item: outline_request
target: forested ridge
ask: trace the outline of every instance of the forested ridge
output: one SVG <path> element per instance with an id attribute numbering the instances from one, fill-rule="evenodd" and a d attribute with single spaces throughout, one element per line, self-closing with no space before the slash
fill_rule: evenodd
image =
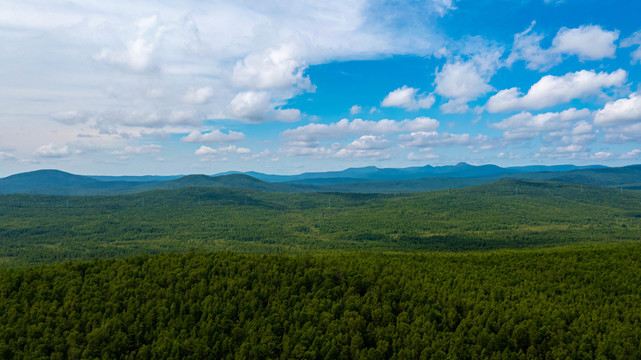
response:
<path id="1" fill-rule="evenodd" d="M 227 251 L 257 253 L 298 253 L 310 251 L 363 250 L 390 251 L 457 251 L 544 247 L 589 242 L 631 241 L 641 239 L 641 197 L 640 192 L 552 182 L 505 180 L 497 183 L 456 190 L 409 194 L 289 194 L 225 188 L 192 188 L 116 196 L 0 195 L 0 266 L 21 266 L 65 261 L 190 251 Z"/>

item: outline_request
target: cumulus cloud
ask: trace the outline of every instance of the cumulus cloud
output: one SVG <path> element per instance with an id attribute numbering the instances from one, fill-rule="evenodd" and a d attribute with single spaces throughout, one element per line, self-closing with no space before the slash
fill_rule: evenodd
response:
<path id="1" fill-rule="evenodd" d="M 609 102 L 601 109 L 595 113 L 594 120 L 595 125 L 604 126 L 611 126 L 622 125 L 637 122 L 641 122 L 641 97 L 639 93 L 632 93 L 628 98 L 624 98 Z"/>
<path id="2" fill-rule="evenodd" d="M 536 22 L 532 22 L 529 28 L 523 32 L 515 35 L 511 53 L 506 61 L 507 66 L 519 60 L 525 60 L 527 69 L 545 71 L 558 64 L 563 60 L 564 55 L 577 55 L 580 61 L 593 60 L 600 60 L 606 58 L 614 58 L 616 49 L 615 43 L 619 36 L 619 32 L 603 30 L 600 26 L 589 25 L 571 29 L 567 28 L 561 28 L 552 41 L 552 45 L 548 49 L 543 49 L 540 43 L 546 36 L 532 31 Z"/>
<path id="3" fill-rule="evenodd" d="M 620 69 L 611 73 L 590 71 L 582 70 L 559 77 L 551 75 L 546 75 L 533 85 L 526 94 L 522 94 L 518 88 L 512 88 L 500 91 L 489 99 L 486 105 L 486 110 L 493 113 L 517 110 L 540 109 L 568 102 L 575 99 L 604 94 L 602 89 L 622 86 L 627 80 L 627 71 Z"/>
<path id="4" fill-rule="evenodd" d="M 237 147 L 233 145 L 229 145 L 225 147 L 213 148 L 203 145 L 195 151 L 195 155 L 204 156 L 234 154 L 248 154 L 252 151 L 247 148 Z"/>
<path id="5" fill-rule="evenodd" d="M 431 131 L 436 129 L 440 125 L 437 120 L 425 117 L 419 117 L 412 120 L 406 120 L 398 121 L 385 119 L 377 121 L 371 121 L 359 119 L 355 119 L 351 121 L 347 119 L 343 119 L 337 122 L 328 124 L 320 124 L 314 123 L 287 130 L 282 133 L 282 136 L 290 141 L 317 141 L 323 139 L 338 139 L 356 135 L 379 135 L 392 134 L 400 132 L 421 131 Z"/>
<path id="6" fill-rule="evenodd" d="M 586 109 L 579 110 L 573 108 L 560 112 L 551 112 L 533 115 L 532 113 L 524 112 L 514 115 L 497 123 L 489 124 L 491 128 L 502 130 L 504 139 L 510 141 L 529 139 L 537 137 L 543 132 L 551 132 L 565 129 L 568 130 L 572 127 L 574 121 L 591 118 L 591 112 Z M 574 128 L 576 135 L 584 134 L 587 129 L 591 130 L 591 126 L 587 123 L 583 122 L 580 126 Z"/>
<path id="7" fill-rule="evenodd" d="M 433 95 L 416 95 L 420 89 L 404 86 L 389 93 L 381 103 L 381 107 L 400 107 L 408 110 L 429 109 L 434 104 L 435 100 Z"/>
<path id="8" fill-rule="evenodd" d="M 288 156 L 308 156 L 318 158 L 358 159 L 366 158 L 372 160 L 382 160 L 391 158 L 391 142 L 383 136 L 377 135 L 363 135 L 349 143 L 344 145 L 338 143 L 334 143 L 328 146 L 321 146 L 318 141 L 298 141 L 288 142 L 285 146 L 278 151 Z"/>
<path id="9" fill-rule="evenodd" d="M 393 143 L 384 136 L 400 133 L 406 133 L 414 131 L 432 131 L 438 128 L 439 124 L 437 120 L 426 117 L 419 117 L 412 120 L 408 119 L 399 121 L 385 119 L 377 121 L 372 121 L 357 119 L 351 121 L 344 119 L 334 123 L 326 124 L 310 124 L 293 129 L 286 130 L 281 134 L 285 141 L 285 146 L 278 151 L 288 156 L 310 156 L 320 158 L 366 158 L 378 160 L 391 158 L 391 148 Z M 323 142 L 329 140 L 337 140 L 354 137 L 358 137 L 347 144 L 334 143 L 324 146 Z"/>
<path id="10" fill-rule="evenodd" d="M 214 130 L 206 133 L 202 133 L 198 131 L 194 131 L 180 140 L 189 143 L 212 144 L 216 144 L 234 142 L 241 141 L 245 140 L 245 134 L 241 132 L 232 131 L 230 130 L 226 133 L 219 130 Z"/>
<path id="11" fill-rule="evenodd" d="M 135 23 L 134 37 L 127 40 L 122 48 L 115 49 L 109 48 L 103 48 L 95 57 L 96 60 L 111 64 L 122 66 L 135 71 L 143 71 L 148 70 L 153 67 L 153 57 L 167 28 L 159 23 L 157 15 L 138 19 Z"/>
<path id="12" fill-rule="evenodd" d="M 615 42 L 619 36 L 619 31 L 609 31 L 603 30 L 600 26 L 590 25 L 572 29 L 564 28 L 560 29 L 553 41 L 553 47 L 556 52 L 572 55 L 577 55 L 580 60 L 599 60 L 605 58 L 613 58 L 615 54 L 616 48 Z"/>
<path id="13" fill-rule="evenodd" d="M 364 135 L 359 138 L 355 140 L 347 146 L 348 149 L 359 150 L 379 150 L 388 148 L 390 146 L 390 142 L 386 138 L 382 136 L 370 135 Z"/>
<path id="14" fill-rule="evenodd" d="M 641 122 L 637 122 L 635 123 L 612 127 L 604 127 L 603 130 L 605 133 L 604 141 L 610 143 L 621 144 L 623 143 L 634 142 L 638 143 L 641 142 Z"/>
<path id="15" fill-rule="evenodd" d="M 288 122 L 294 122 L 300 120 L 301 115 L 299 109 L 276 109 L 271 100 L 271 95 L 265 91 L 245 91 L 237 94 L 231 101 L 228 107 L 228 116 L 232 118 L 247 122 L 256 123 L 273 120 Z"/>
<path id="16" fill-rule="evenodd" d="M 307 66 L 303 61 L 297 59 L 296 48 L 291 44 L 287 44 L 275 49 L 269 49 L 263 53 L 253 53 L 236 63 L 233 70 L 232 80 L 235 86 L 257 90 L 258 89 L 282 89 L 287 90 L 293 87 L 295 91 L 314 91 L 315 87 L 311 83 L 310 78 L 303 74 Z"/>
<path id="17" fill-rule="evenodd" d="M 469 110 L 467 103 L 476 99 L 494 89 L 488 83 L 498 68 L 502 67 L 502 62 L 500 59 L 503 53 L 503 49 L 490 44 L 474 45 L 469 45 L 479 42 L 483 43 L 479 39 L 473 38 L 463 42 L 463 49 L 460 51 L 470 59 L 465 61 L 459 59 L 453 62 L 449 62 L 442 67 L 436 74 L 435 81 L 435 92 L 440 95 L 450 100 L 441 106 L 441 110 L 445 113 L 463 113 Z"/>
<path id="18" fill-rule="evenodd" d="M 450 98 L 474 99 L 488 92 L 492 89 L 482 77 L 474 63 L 468 62 L 457 62 L 453 63 L 445 64 L 441 71 L 436 74 L 436 92 L 440 95 Z"/>
<path id="19" fill-rule="evenodd" d="M 367 158 L 386 159 L 390 157 L 390 153 L 386 150 L 390 148 L 390 143 L 384 136 L 364 135 L 334 153 L 333 156 L 339 158 Z"/>
<path id="20" fill-rule="evenodd" d="M 0 114 L 2 123 L 21 115 L 24 125 L 42 128 L 49 135 L 42 137 L 37 144 L 65 142 L 52 133 L 61 124 L 94 126 L 104 133 L 119 134 L 149 131 L 142 128 L 161 128 L 178 124 L 188 125 L 189 131 L 199 129 L 205 119 L 236 119 L 247 122 L 278 121 L 296 121 L 302 117 L 300 110 L 284 108 L 292 96 L 314 91 L 313 79 L 307 72 L 309 66 L 340 61 L 376 59 L 396 54 L 427 56 L 442 46 L 445 37 L 433 31 L 435 19 L 455 9 L 455 0 L 429 0 L 416 4 L 329 0 L 321 2 L 309 1 L 261 2 L 215 2 L 189 1 L 161 4 L 151 1 L 69 2 L 53 2 L 34 0 L 5 6 L 0 17 L 0 30 L 3 39 L 0 66 L 6 75 L 2 80 L 0 107 L 11 104 L 12 116 Z M 24 153 L 32 152 L 36 146 L 3 136 L 0 141 Z M 66 109 L 78 109 L 79 103 L 88 115 L 57 113 Z M 195 116 L 181 119 L 167 115 L 174 110 Z M 259 92 L 267 92 L 268 101 L 262 98 Z M 399 8 L 404 11 L 391 12 L 390 8 Z"/>

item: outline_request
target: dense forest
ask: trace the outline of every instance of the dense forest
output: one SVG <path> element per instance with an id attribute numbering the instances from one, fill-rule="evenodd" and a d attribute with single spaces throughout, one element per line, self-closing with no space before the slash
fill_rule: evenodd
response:
<path id="1" fill-rule="evenodd" d="M 113 196 L 0 195 L 0 359 L 246 359 L 560 359 L 641 358 L 641 192 L 548 181 L 504 180 L 474 187 L 413 194 L 278 193 L 244 189 L 196 187 Z"/>
<path id="2" fill-rule="evenodd" d="M 225 188 L 190 188 L 114 196 L 0 195 L 0 266 L 10 267 L 66 261 L 190 251 L 227 251 L 255 253 L 298 253 L 311 251 L 360 250 L 387 251 L 459 251 L 541 247 L 588 242 L 641 240 L 641 193 L 634 191 L 553 182 L 505 180 L 496 183 L 462 189 L 410 194 L 289 194 Z"/>
<path id="3" fill-rule="evenodd" d="M 392 254 L 260 255 L 226 253 L 141 256 L 120 260 L 106 260 L 2 271 L 0 275 L 0 358 L 59 359 L 217 359 L 221 358 L 256 359 L 384 359 L 563 359 L 631 359 L 641 357 L 641 246 L 637 244 L 574 248 L 460 253 Z"/>

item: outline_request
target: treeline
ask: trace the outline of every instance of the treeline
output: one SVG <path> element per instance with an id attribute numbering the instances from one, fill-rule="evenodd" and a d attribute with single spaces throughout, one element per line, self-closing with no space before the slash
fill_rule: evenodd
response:
<path id="1" fill-rule="evenodd" d="M 359 250 L 386 251 L 463 251 L 508 248 L 519 249 L 573 244 L 583 242 L 606 242 L 641 239 L 641 195 L 637 192 L 560 183 L 505 180 L 497 183 L 464 189 L 402 195 L 360 194 L 287 194 L 223 188 L 193 188 L 116 196 L 78 196 L 0 195 L 0 268 L 98 258 L 118 258 L 136 255 L 189 251 L 228 251 L 254 253 L 297 253 L 310 251 Z"/>
<path id="2" fill-rule="evenodd" d="M 389 255 L 367 253 L 320 255 L 247 255 L 227 253 L 142 256 L 119 260 L 106 260 L 0 271 L 0 359 L 420 359 L 632 359 L 641 357 L 641 244 L 558 249 L 449 254 L 440 253 Z"/>

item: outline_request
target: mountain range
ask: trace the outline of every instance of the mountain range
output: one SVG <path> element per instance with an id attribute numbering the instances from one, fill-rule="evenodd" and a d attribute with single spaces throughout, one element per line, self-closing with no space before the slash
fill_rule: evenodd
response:
<path id="1" fill-rule="evenodd" d="M 622 167 L 588 166 L 583 167 L 571 165 L 547 166 L 501 167 L 494 165 L 485 165 L 477 166 L 463 163 L 449 166 L 431 166 L 400 168 L 382 168 L 372 167 L 352 168 L 340 171 L 313 172 L 296 175 L 276 175 L 253 172 L 231 172 L 213 175 L 159 176 L 91 176 L 77 175 L 57 170 L 41 170 L 17 174 L 0 179 L 0 194 L 18 193 L 29 194 L 74 195 L 107 195 L 139 192 L 153 190 L 166 190 L 197 186 L 206 187 L 224 187 L 247 188 L 276 192 L 352 192 L 385 193 L 430 191 L 451 188 L 458 188 L 489 183 L 504 178 L 512 178 L 538 180 L 548 180 L 633 189 L 641 189 L 641 165 L 633 165 Z"/>

